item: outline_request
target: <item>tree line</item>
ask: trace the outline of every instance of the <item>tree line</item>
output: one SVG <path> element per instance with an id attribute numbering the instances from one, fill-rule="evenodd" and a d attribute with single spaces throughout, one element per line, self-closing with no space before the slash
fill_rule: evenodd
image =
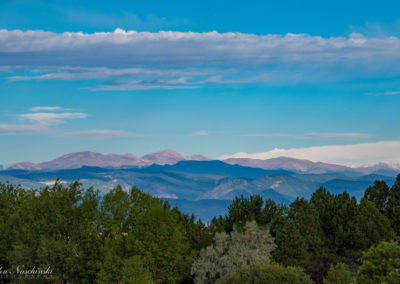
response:
<path id="1" fill-rule="evenodd" d="M 80 183 L 63 184 L 59 182 L 41 189 L 26 189 L 10 184 L 0 184 L 0 281 L 6 283 L 25 283 L 29 280 L 37 283 L 223 283 L 400 283 L 400 174 L 391 188 L 383 181 L 377 181 L 365 190 L 364 197 L 359 201 L 345 192 L 335 195 L 321 187 L 314 192 L 309 199 L 298 198 L 288 206 L 278 204 L 271 200 L 264 200 L 260 195 L 236 197 L 228 208 L 227 216 L 214 217 L 210 223 L 204 223 L 193 215 L 186 214 L 164 201 L 143 192 L 135 187 L 127 192 L 118 186 L 103 196 L 93 188 L 84 189 Z M 51 270 L 50 275 L 18 275 L 17 271 L 30 271 L 34 269 L 41 271 Z"/>

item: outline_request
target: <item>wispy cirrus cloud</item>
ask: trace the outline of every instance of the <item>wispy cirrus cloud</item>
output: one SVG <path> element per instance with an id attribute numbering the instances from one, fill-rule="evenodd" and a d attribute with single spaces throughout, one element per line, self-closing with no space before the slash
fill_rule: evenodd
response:
<path id="1" fill-rule="evenodd" d="M 0 73 L 9 73 L 18 71 L 22 71 L 22 70 L 26 69 L 26 66 L 22 66 L 14 65 L 16 66 L 10 65 L 0 65 Z"/>
<path id="2" fill-rule="evenodd" d="M 195 131 L 191 133 L 191 135 L 198 136 L 205 136 L 209 135 L 209 132 L 204 130 L 197 130 L 199 131 Z"/>
<path id="3" fill-rule="evenodd" d="M 62 108 L 57 106 L 35 106 L 37 107 L 33 107 L 29 108 L 29 111 L 33 112 L 46 111 L 58 111 L 62 110 Z"/>
<path id="4" fill-rule="evenodd" d="M 137 90 L 169 90 L 184 89 L 188 89 L 199 88 L 195 85 L 190 85 L 184 80 L 177 80 L 164 81 L 162 80 L 142 80 L 123 82 L 114 81 L 105 83 L 98 86 L 90 89 L 94 91 L 116 91 Z"/>
<path id="5" fill-rule="evenodd" d="M 266 73 L 261 73 L 263 74 L 259 74 L 248 77 L 237 79 L 239 78 L 225 78 L 225 77 L 221 75 L 217 75 L 209 77 L 204 80 L 197 82 L 199 84 L 246 84 L 252 83 L 269 82 L 273 80 L 271 76 L 270 75 Z"/>
<path id="6" fill-rule="evenodd" d="M 292 136 L 291 134 L 281 133 L 251 133 L 247 134 L 240 134 L 237 136 L 246 137 L 287 137 Z"/>
<path id="7" fill-rule="evenodd" d="M 367 95 L 378 96 L 389 96 L 400 95 L 400 91 L 387 91 L 383 92 L 371 92 L 367 93 Z"/>
<path id="8" fill-rule="evenodd" d="M 21 135 L 36 134 L 46 132 L 50 131 L 49 130 L 48 128 L 42 125 L 26 124 L 0 124 L 0 134 L 3 135 Z"/>
<path id="9" fill-rule="evenodd" d="M 302 137 L 306 138 L 325 139 L 349 140 L 355 140 L 360 139 L 371 138 L 372 136 L 371 134 L 363 133 L 337 133 L 317 132 L 311 132 L 303 135 Z"/>
<path id="10" fill-rule="evenodd" d="M 29 120 L 35 123 L 38 123 L 48 125 L 53 125 L 63 123 L 68 120 L 75 119 L 81 119 L 86 118 L 89 116 L 88 115 L 84 113 L 74 112 L 61 112 L 57 113 L 49 112 L 34 112 L 30 113 L 18 114 L 16 116 L 20 118 L 25 120 Z"/>
<path id="11" fill-rule="evenodd" d="M 202 71 L 190 69 L 161 69 L 139 68 L 119 68 L 121 69 L 104 67 L 85 67 L 63 66 L 55 67 L 57 66 L 49 66 L 45 67 L 34 68 L 31 75 L 25 76 L 10 76 L 8 81 L 20 81 L 35 80 L 39 81 L 56 80 L 93 80 L 114 78 L 145 77 L 167 77 L 188 76 L 192 76 L 206 74 L 211 71 Z M 37 75 L 37 73 L 44 73 L 46 74 Z"/>
<path id="12" fill-rule="evenodd" d="M 29 120 L 30 124 L 0 124 L 0 135 L 19 135 L 40 134 L 44 134 L 59 137 L 65 137 L 69 136 L 91 138 L 125 137 L 134 136 L 140 136 L 137 134 L 129 131 L 109 129 L 91 129 L 75 131 L 66 131 L 60 128 L 60 124 L 66 123 L 67 121 L 75 119 L 84 119 L 88 117 L 88 114 L 80 112 L 65 112 L 65 108 L 57 106 L 36 106 L 28 109 L 30 112 L 22 114 L 17 114 L 13 116 L 23 120 Z"/>

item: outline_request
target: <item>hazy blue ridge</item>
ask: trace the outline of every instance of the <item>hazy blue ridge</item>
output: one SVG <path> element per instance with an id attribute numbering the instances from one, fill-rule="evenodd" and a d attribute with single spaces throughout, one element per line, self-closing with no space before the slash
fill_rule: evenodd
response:
<path id="1" fill-rule="evenodd" d="M 47 185 L 52 185 L 58 179 L 64 183 L 80 180 L 85 188 L 92 187 L 99 190 L 102 195 L 118 185 L 127 190 L 133 186 L 151 194 L 170 201 L 173 206 L 177 206 L 186 213 L 193 213 L 204 221 L 208 221 L 214 216 L 226 214 L 227 206 L 236 196 L 248 196 L 258 194 L 265 199 L 271 199 L 278 203 L 289 204 L 298 197 L 309 198 L 312 193 L 321 186 L 325 187 L 331 192 L 336 194 L 346 191 L 360 199 L 367 187 L 373 184 L 375 180 L 383 180 L 390 185 L 395 181 L 395 175 L 391 176 L 372 174 L 361 176 L 351 176 L 339 173 L 319 174 L 300 174 L 282 170 L 266 170 L 236 165 L 230 165 L 220 161 L 183 161 L 173 165 L 154 165 L 143 168 L 127 168 L 115 169 L 95 167 L 84 167 L 76 169 L 58 170 L 51 171 L 45 170 L 36 171 L 16 170 L 6 170 L 0 171 L 0 182 L 20 185 L 25 188 L 41 188 Z"/>

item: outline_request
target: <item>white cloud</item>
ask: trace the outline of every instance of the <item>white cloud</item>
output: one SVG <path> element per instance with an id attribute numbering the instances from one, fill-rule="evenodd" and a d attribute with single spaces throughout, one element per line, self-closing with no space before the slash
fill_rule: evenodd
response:
<path id="1" fill-rule="evenodd" d="M 288 137 L 293 135 L 282 133 L 251 133 L 249 134 L 241 134 L 237 136 L 246 137 Z"/>
<path id="2" fill-rule="evenodd" d="M 177 195 L 175 194 L 163 193 L 159 193 L 155 195 L 159 198 L 165 198 L 174 199 L 178 199 Z"/>
<path id="3" fill-rule="evenodd" d="M 29 108 L 29 111 L 33 112 L 46 111 L 58 111 L 62 109 L 61 107 L 56 106 L 52 107 L 46 106 L 36 106 L 38 107 L 33 107 Z"/>
<path id="4" fill-rule="evenodd" d="M 210 134 L 208 132 L 203 130 L 198 130 L 200 131 L 195 131 L 191 133 L 192 135 L 197 136 L 206 136 Z"/>
<path id="5" fill-rule="evenodd" d="M 14 115 L 25 120 L 30 120 L 33 124 L 0 124 L 0 135 L 27 134 L 42 133 L 46 133 L 50 135 L 61 137 L 66 136 L 72 136 L 92 138 L 122 137 L 135 136 L 139 135 L 132 132 L 120 130 L 100 129 L 93 129 L 77 131 L 62 132 L 57 126 L 59 124 L 72 119 L 82 119 L 88 117 L 88 115 L 84 113 L 72 112 L 54 112 L 57 111 L 64 111 L 67 109 L 57 106 L 38 106 L 29 108 L 30 113 L 19 114 Z"/>
<path id="6" fill-rule="evenodd" d="M 167 90 L 186 89 L 190 89 L 197 88 L 197 86 L 190 85 L 186 85 L 181 83 L 176 85 L 176 82 L 163 81 L 159 80 L 141 80 L 143 81 L 120 82 L 114 82 L 106 84 L 103 84 L 97 87 L 91 88 L 91 90 L 98 91 L 115 91 L 138 90 Z"/>
<path id="7" fill-rule="evenodd" d="M 184 65 L 192 63 L 205 65 L 212 64 L 257 64 L 269 62 L 314 62 L 318 61 L 331 62 L 355 60 L 391 60 L 400 58 L 400 39 L 393 36 L 378 38 L 367 38 L 360 34 L 353 33 L 348 37 L 332 37 L 326 38 L 304 34 L 269 35 L 261 35 L 238 33 L 229 33 L 207 32 L 203 33 L 162 31 L 156 33 L 129 31 L 118 29 L 112 32 L 100 32 L 91 34 L 79 32 L 72 32 L 56 33 L 37 30 L 24 31 L 2 29 L 0 33 L 0 60 L 9 65 L 19 65 L 68 64 L 86 66 L 92 65 L 103 66 L 130 66 L 140 64 L 165 64 Z"/>
<path id="8" fill-rule="evenodd" d="M 361 139 L 370 138 L 371 136 L 370 134 L 364 133 L 326 133 L 314 132 L 312 133 L 307 133 L 302 137 L 307 138 L 326 139 L 331 139 L 346 140 Z"/>
<path id="9" fill-rule="evenodd" d="M 0 35 L 0 70 L 10 71 L 16 68 L 25 67 L 24 73 L 8 77 L 9 81 L 38 80 L 102 80 L 96 86 L 90 85 L 88 89 L 108 91 L 151 90 L 164 90 L 197 88 L 209 84 L 293 84 L 316 83 L 365 78 L 369 76 L 393 77 L 400 74 L 400 38 L 395 36 L 369 37 L 354 33 L 346 37 L 331 37 L 327 38 L 305 34 L 273 34 L 261 35 L 241 33 L 219 33 L 215 31 L 202 33 L 165 31 L 155 32 L 140 32 L 117 29 L 112 32 L 101 32 L 93 33 L 71 32 L 58 33 L 35 30 L 24 31 L 2 29 Z M 394 95 L 399 92 L 386 92 L 386 95 Z"/>
<path id="10" fill-rule="evenodd" d="M 32 73 L 47 73 L 47 74 L 23 76 L 13 76 L 9 77 L 9 81 L 17 81 L 36 80 L 40 81 L 51 80 L 83 80 L 104 79 L 122 77 L 130 77 L 134 76 L 139 77 L 167 77 L 186 76 L 201 75 L 205 72 L 196 71 L 191 69 L 161 69 L 139 68 L 119 68 L 121 69 L 102 67 L 85 67 L 63 66 L 57 67 L 50 66 L 46 67 L 33 68 Z"/>
<path id="11" fill-rule="evenodd" d="M 366 94 L 368 95 L 383 96 L 387 96 L 400 95 L 400 91 L 388 91 L 384 92 L 370 92 Z"/>
<path id="12" fill-rule="evenodd" d="M 258 83 L 269 82 L 273 79 L 272 78 L 270 74 L 262 73 L 248 78 L 234 79 L 227 79 L 222 76 L 223 75 L 218 75 L 212 76 L 206 79 L 196 83 L 201 84 L 213 83 L 218 84 L 241 84 Z"/>
<path id="13" fill-rule="evenodd" d="M 400 91 L 388 91 L 390 92 L 386 92 L 383 94 L 388 95 L 399 95 L 400 93 Z"/>
<path id="14" fill-rule="evenodd" d="M 220 156 L 220 159 L 235 158 L 267 159 L 281 157 L 289 157 L 301 159 L 305 159 L 317 162 L 318 161 L 353 166 L 359 166 L 372 165 L 380 163 L 386 163 L 393 166 L 400 167 L 400 141 L 379 141 L 377 142 L 365 143 L 346 145 L 334 145 L 284 149 L 276 148 L 266 152 L 253 153 L 251 154 L 242 152 L 231 155 Z"/>
<path id="15" fill-rule="evenodd" d="M 114 130 L 108 130 L 104 129 L 102 130 L 86 130 L 80 131 L 66 132 L 61 135 L 64 136 L 76 136 L 92 138 L 98 138 L 117 137 L 138 136 L 137 134 L 128 131 Z"/>
<path id="16" fill-rule="evenodd" d="M 28 113 L 15 115 L 23 119 L 33 121 L 33 122 L 48 125 L 53 125 L 62 123 L 66 121 L 66 120 L 86 118 L 88 115 L 84 113 L 77 113 L 63 112 L 59 113 L 45 112 L 35 112 L 31 113 Z"/>
<path id="17" fill-rule="evenodd" d="M 4 65 L 0 66 L 0 73 L 6 73 L 24 70 L 26 68 L 23 66 L 11 66 Z"/>
<path id="18" fill-rule="evenodd" d="M 21 124 L 0 124 L 0 135 L 20 135 L 29 134 L 42 133 L 47 131 L 48 129 L 45 127 L 41 125 Z"/>
<path id="19" fill-rule="evenodd" d="M 368 37 L 354 33 L 346 37 L 331 37 L 327 38 L 305 34 L 274 34 L 260 35 L 240 33 L 219 33 L 215 31 L 202 33 L 165 31 L 155 32 L 141 32 L 118 29 L 112 32 L 102 32 L 92 33 L 72 32 L 56 33 L 37 30 L 24 31 L 2 29 L 0 33 L 0 60 L 3 64 L 0 69 L 8 70 L 25 65 L 25 74 L 9 77 L 9 81 L 36 80 L 99 80 L 114 79 L 112 83 L 103 81 L 97 86 L 90 89 L 107 91 L 118 90 L 162 90 L 196 88 L 204 84 L 225 84 L 300 83 L 345 80 L 352 78 L 363 78 L 370 75 L 391 76 L 400 74 L 400 38 L 394 36 Z M 150 79 L 165 83 L 143 84 L 138 82 Z M 388 96 L 398 92 L 387 92 Z M 116 79 L 126 79 L 116 83 Z"/>

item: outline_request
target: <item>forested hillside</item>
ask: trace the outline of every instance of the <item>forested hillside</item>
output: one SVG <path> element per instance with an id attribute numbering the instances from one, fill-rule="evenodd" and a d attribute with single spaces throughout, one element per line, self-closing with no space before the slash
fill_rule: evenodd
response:
<path id="1" fill-rule="evenodd" d="M 394 184 L 389 186 L 383 181 L 377 181 L 365 190 L 364 197 L 359 201 L 347 193 L 333 194 L 322 187 L 313 192 L 310 199 L 298 198 L 288 206 L 264 198 L 258 195 L 236 197 L 228 207 L 228 215 L 215 217 L 211 222 L 204 223 L 193 215 L 185 214 L 165 201 L 159 199 L 134 187 L 128 192 L 118 186 L 102 197 L 94 188 L 84 189 L 80 183 L 63 184 L 57 183 L 39 190 L 29 190 L 9 184 L 0 184 L 0 263 L 3 281 L 10 282 L 34 277 L 34 283 L 234 283 L 400 283 L 400 174 Z M 34 269 L 42 273 L 21 273 Z"/>

